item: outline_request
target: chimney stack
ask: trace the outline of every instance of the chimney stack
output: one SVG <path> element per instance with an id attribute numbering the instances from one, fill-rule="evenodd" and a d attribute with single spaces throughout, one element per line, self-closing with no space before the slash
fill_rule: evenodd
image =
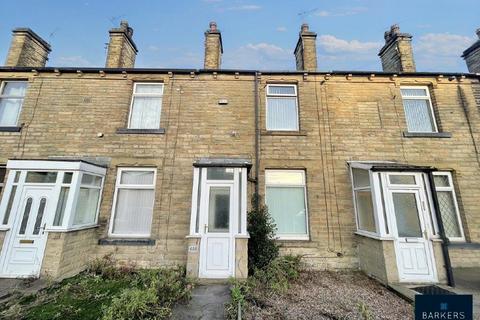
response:
<path id="1" fill-rule="evenodd" d="M 464 51 L 462 57 L 465 59 L 469 72 L 474 73 L 480 73 L 480 28 L 476 29 L 476 33 L 479 39 L 467 49 Z"/>
<path id="2" fill-rule="evenodd" d="M 384 35 L 385 40 L 385 44 L 380 51 L 378 55 L 380 56 L 382 64 L 383 71 L 388 72 L 416 72 L 416 70 L 411 43 L 412 37 L 409 33 L 401 33 L 398 24 L 391 25 L 390 31 L 386 31 Z"/>
<path id="3" fill-rule="evenodd" d="M 209 26 L 210 28 L 205 33 L 205 48 L 204 65 L 204 69 L 220 69 L 221 63 L 221 56 L 223 53 L 223 49 L 221 33 L 217 28 L 216 22 L 210 22 Z"/>
<path id="4" fill-rule="evenodd" d="M 19 67 L 45 67 L 48 55 L 51 51 L 51 48 L 49 44 L 29 28 L 17 28 L 12 31 L 13 35 L 11 44 L 5 64 L 6 66 Z"/>
<path id="5" fill-rule="evenodd" d="M 309 26 L 305 23 L 301 25 L 301 30 L 299 34 L 299 37 L 294 53 L 296 61 L 296 69 L 300 71 L 317 71 L 317 60 L 316 45 L 316 41 L 317 33 L 309 31 Z"/>
<path id="6" fill-rule="evenodd" d="M 106 68 L 132 68 L 134 67 L 136 55 L 138 51 L 136 46 L 133 40 L 133 29 L 129 25 L 127 21 L 121 21 L 119 28 L 114 28 L 109 31 L 110 36 L 110 40 L 108 46 L 108 50 L 106 62 Z"/>

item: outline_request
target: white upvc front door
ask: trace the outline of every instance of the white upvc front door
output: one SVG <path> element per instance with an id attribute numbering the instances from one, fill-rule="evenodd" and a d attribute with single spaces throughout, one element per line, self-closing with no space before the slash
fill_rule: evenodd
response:
<path id="1" fill-rule="evenodd" d="M 54 186 L 24 186 L 21 198 L 14 214 L 14 220 L 11 228 L 7 233 L 4 242 L 0 258 L 1 266 L 1 277 L 35 277 L 39 276 L 42 264 L 47 237 L 47 233 L 44 232 L 46 219 L 51 216 L 55 206 L 53 196 Z"/>
<path id="2" fill-rule="evenodd" d="M 199 274 L 200 278 L 227 278 L 234 275 L 234 263 L 235 243 L 234 232 L 236 224 L 235 214 L 238 210 L 237 204 L 238 200 L 234 193 L 234 182 L 230 183 L 206 183 L 201 196 L 200 219 L 200 225 L 199 232 L 201 236 L 201 242 Z"/>
<path id="3" fill-rule="evenodd" d="M 436 282 L 437 278 L 432 243 L 430 239 L 431 230 L 432 226 L 429 222 L 430 213 L 429 206 L 424 186 L 422 174 L 416 173 L 393 173 L 391 174 L 386 174 L 387 181 L 386 194 L 386 207 L 393 225 L 393 232 L 399 278 L 400 282 Z M 397 183 L 391 183 L 396 180 L 404 181 Z M 395 175 L 395 179 L 391 178 Z"/>

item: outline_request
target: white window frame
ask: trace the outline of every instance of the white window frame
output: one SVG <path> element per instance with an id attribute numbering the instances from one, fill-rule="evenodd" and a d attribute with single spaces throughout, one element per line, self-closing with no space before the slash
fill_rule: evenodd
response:
<path id="1" fill-rule="evenodd" d="M 23 109 L 23 104 L 25 99 L 26 93 L 27 88 L 28 90 L 28 81 L 24 80 L 5 80 L 0 82 L 0 101 L 3 99 L 21 99 L 22 101 L 20 109 L 17 115 L 16 120 L 14 125 L 2 125 L 5 127 L 14 127 L 18 126 L 18 123 L 22 109 Z M 3 95 L 3 91 L 6 84 L 8 83 L 12 83 L 14 82 L 21 82 L 26 84 L 25 94 L 23 97 L 17 96 L 7 96 Z"/>
<path id="2" fill-rule="evenodd" d="M 69 226 L 75 229 L 78 228 L 82 228 L 86 226 L 96 225 L 98 220 L 100 206 L 102 197 L 102 193 L 104 182 L 104 177 L 100 175 L 89 172 L 83 172 L 77 177 L 78 181 L 74 186 L 73 183 L 73 176 L 70 185 L 71 189 L 73 187 L 75 194 L 74 199 L 75 197 L 75 206 L 72 211 L 72 213 L 70 217 Z M 78 197 L 80 193 L 80 187 L 92 189 L 96 189 L 100 190 L 97 205 L 94 221 L 93 222 L 76 225 L 73 224 L 76 215 L 76 211 L 78 206 Z M 81 183 L 84 174 L 100 177 L 101 181 L 100 186 L 85 185 Z M 65 172 L 61 176 L 61 187 L 68 186 L 68 184 L 63 184 L 63 179 Z"/>
<path id="3" fill-rule="evenodd" d="M 354 208 L 357 233 L 373 237 L 379 237 L 381 233 L 380 230 L 380 217 L 378 212 L 380 207 L 384 211 L 381 196 L 377 196 L 379 189 L 378 182 L 374 182 L 378 179 L 370 169 L 364 168 L 360 166 L 350 166 L 350 178 L 352 190 L 352 195 Z M 356 196 L 355 192 L 363 190 L 370 190 L 372 203 L 374 223 L 375 223 L 375 230 L 374 232 L 362 229 L 360 229 L 359 222 L 359 216 L 358 212 Z M 353 169 L 366 170 L 369 176 L 369 183 L 370 183 L 368 187 L 355 187 L 353 173 Z"/>
<path id="4" fill-rule="evenodd" d="M 461 237 L 448 237 L 449 240 L 453 242 L 465 242 L 465 236 L 461 217 L 460 212 L 458 205 L 457 198 L 453 181 L 452 175 L 450 171 L 437 171 L 432 173 L 435 176 L 448 176 L 449 186 L 447 187 L 440 187 L 435 185 L 435 192 L 451 192 L 453 200 L 455 212 L 461 235 Z M 441 217 L 441 213 L 439 216 Z"/>
<path id="5" fill-rule="evenodd" d="M 151 167 L 119 167 L 117 173 L 113 202 L 111 216 L 108 233 L 110 237 L 121 238 L 147 238 L 151 236 L 151 233 L 155 203 L 155 196 L 157 173 L 157 168 Z M 147 234 L 125 234 L 113 233 L 113 228 L 116 212 L 118 192 L 119 189 L 130 189 L 153 190 L 154 194 L 152 210 L 152 219 L 150 225 L 150 232 Z M 146 171 L 153 172 L 153 184 L 149 185 L 142 185 L 120 184 L 123 171 Z"/>
<path id="6" fill-rule="evenodd" d="M 431 99 L 430 91 L 428 86 L 400 86 L 400 92 L 402 99 L 402 105 L 404 109 L 404 111 L 405 121 L 407 125 L 407 129 L 409 133 L 438 133 L 438 129 L 437 122 L 435 116 Z M 405 107 L 403 104 L 403 100 L 428 100 L 429 107 L 431 120 L 433 124 L 433 131 L 410 131 L 408 128 L 408 124 L 405 111 Z M 424 89 L 426 92 L 426 96 L 412 96 L 404 97 L 401 92 L 402 89 Z"/>
<path id="7" fill-rule="evenodd" d="M 152 128 L 146 129 L 144 130 L 154 129 L 158 129 L 160 128 L 161 116 L 163 104 L 163 96 L 165 84 L 162 82 L 134 82 L 134 85 L 131 100 L 129 112 L 128 123 L 128 128 L 131 129 L 143 129 L 141 128 L 132 128 L 131 125 L 131 120 L 133 108 L 135 97 L 158 97 L 162 98 L 162 102 L 160 108 L 160 119 L 158 119 L 158 125 L 156 128 Z M 143 85 L 161 85 L 162 89 L 162 93 L 161 94 L 157 93 L 136 93 L 137 85 Z"/>
<path id="8" fill-rule="evenodd" d="M 265 191 L 264 189 L 265 198 L 264 196 L 265 206 L 266 204 L 267 187 L 289 187 L 296 188 L 303 187 L 304 193 L 305 212 L 305 216 L 306 234 L 276 234 L 276 240 L 310 240 L 309 218 L 309 214 L 307 197 L 306 174 L 305 170 L 291 169 L 265 169 Z M 267 184 L 267 172 L 301 172 L 302 176 L 302 185 L 296 184 Z"/>
<path id="9" fill-rule="evenodd" d="M 298 89 L 296 84 L 286 84 L 277 83 L 273 84 L 267 84 L 266 89 L 266 102 L 265 106 L 266 116 L 265 120 L 266 124 L 266 130 L 269 131 L 299 131 L 299 118 L 298 95 Z M 268 122 L 268 101 L 269 97 L 295 97 L 296 117 L 296 128 L 293 129 L 289 128 L 270 128 Z M 293 87 L 296 93 L 292 94 L 273 94 L 269 93 L 270 86 L 271 87 L 279 87 L 277 86 L 286 87 Z"/>

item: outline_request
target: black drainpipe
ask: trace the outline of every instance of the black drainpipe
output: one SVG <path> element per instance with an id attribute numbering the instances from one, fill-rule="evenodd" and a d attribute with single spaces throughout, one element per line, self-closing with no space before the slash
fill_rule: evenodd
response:
<path id="1" fill-rule="evenodd" d="M 254 93 L 255 95 L 254 100 L 255 122 L 255 182 L 254 180 L 255 186 L 255 209 L 258 213 L 259 207 L 259 169 L 260 161 L 259 156 L 260 152 L 259 147 L 260 149 L 259 142 L 260 135 L 259 124 L 259 102 L 258 100 L 259 96 L 258 92 L 259 88 L 258 83 L 258 72 L 255 72 L 254 79 Z"/>
<path id="2" fill-rule="evenodd" d="M 434 208 L 438 226 L 439 228 L 439 235 L 442 241 L 441 247 L 442 249 L 442 253 L 444 258 L 447 275 L 447 281 L 449 286 L 455 287 L 455 283 L 449 254 L 448 246 L 450 242 L 446 235 L 444 226 L 440 211 L 434 180 L 434 176 L 431 169 L 428 172 L 429 183 L 431 191 L 433 203 Z"/>

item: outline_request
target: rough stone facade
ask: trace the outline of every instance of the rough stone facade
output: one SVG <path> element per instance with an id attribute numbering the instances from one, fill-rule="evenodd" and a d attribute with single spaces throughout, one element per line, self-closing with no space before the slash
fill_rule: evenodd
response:
<path id="1" fill-rule="evenodd" d="M 28 87 L 19 120 L 20 132 L 0 131 L 0 165 L 11 159 L 48 159 L 54 158 L 101 159 L 108 167 L 103 190 L 97 227 L 64 233 L 49 233 L 41 274 L 59 278 L 71 275 L 83 269 L 88 260 L 111 253 L 119 261 L 145 267 L 184 263 L 192 276 L 198 271 L 198 256 L 187 254 L 189 244 L 199 246 L 198 238 L 185 238 L 189 233 L 194 161 L 200 158 L 247 158 L 255 164 L 249 173 L 248 194 L 254 193 L 256 175 L 260 195 L 265 197 L 265 169 L 304 169 L 306 174 L 309 240 L 281 240 L 283 253 L 301 254 L 310 266 L 321 269 L 361 268 L 383 281 L 395 281 L 399 276 L 392 265 L 395 258 L 392 241 L 379 241 L 357 235 L 350 177 L 346 161 L 393 161 L 453 171 L 460 212 L 468 245 L 453 247 L 451 257 L 453 266 L 477 266 L 480 238 L 480 157 L 479 153 L 480 133 L 479 77 L 475 75 L 407 74 L 373 73 L 330 73 L 314 72 L 312 48 L 302 35 L 310 31 L 302 29 L 300 54 L 304 72 L 273 72 L 186 70 L 171 70 L 102 69 L 42 68 L 27 73 L 24 69 L 0 68 L 0 79 L 28 79 Z M 118 168 L 125 167 L 156 167 L 157 175 L 150 242 L 133 244 L 98 241 L 107 238 Z M 164 84 L 160 126 L 165 132 L 137 133 L 125 130 L 128 120 L 134 82 L 159 82 Z M 411 137 L 405 135 L 407 128 L 399 86 L 421 85 L 429 88 L 440 134 Z M 266 131 L 266 88 L 268 84 L 297 84 L 298 91 L 299 131 Z M 217 69 L 220 65 L 221 41 L 219 31 L 211 26 L 206 35 L 205 68 Z M 236 276 L 245 277 L 247 270 L 247 257 L 238 253 Z M 247 239 L 236 238 L 236 252 L 245 252 Z M 439 274 L 443 267 L 439 245 L 434 243 Z M 129 29 L 123 25 L 120 40 L 129 45 Z M 114 66 L 133 66 L 131 47 L 127 59 Z M 401 71 L 412 71 L 412 65 L 399 61 Z M 112 57 L 124 57 L 121 50 L 114 53 Z"/>
<path id="2" fill-rule="evenodd" d="M 411 42 L 412 36 L 406 33 L 400 33 L 398 25 L 393 25 L 390 31 L 385 32 L 385 44 L 379 53 L 381 59 L 383 72 L 415 72 L 416 70 Z"/>
<path id="3" fill-rule="evenodd" d="M 44 67 L 48 59 L 48 54 L 51 50 L 50 45 L 42 39 L 35 33 L 31 30 L 27 28 L 18 28 L 13 30 L 13 35 L 11 44 L 6 61 L 5 65 L 8 66 L 31 67 Z"/>

